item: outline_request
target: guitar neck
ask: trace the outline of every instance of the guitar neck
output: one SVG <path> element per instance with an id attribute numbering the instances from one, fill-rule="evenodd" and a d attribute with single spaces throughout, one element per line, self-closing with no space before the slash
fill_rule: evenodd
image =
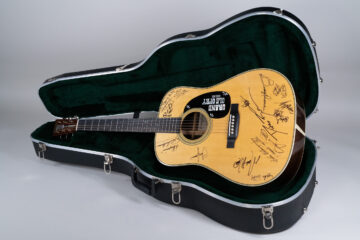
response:
<path id="1" fill-rule="evenodd" d="M 115 119 L 79 119 L 78 121 L 76 131 L 89 131 L 122 132 L 126 132 L 161 133 L 179 133 L 180 131 L 181 118 L 161 118 L 139 119 L 134 119 L 119 118 Z"/>

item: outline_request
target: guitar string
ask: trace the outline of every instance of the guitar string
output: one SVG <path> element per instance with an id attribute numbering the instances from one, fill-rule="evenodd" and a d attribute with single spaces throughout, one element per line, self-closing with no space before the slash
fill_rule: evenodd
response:
<path id="1" fill-rule="evenodd" d="M 173 128 L 190 129 L 207 126 L 208 125 L 196 124 L 189 123 L 181 125 L 175 124 L 164 125 L 156 126 L 152 126 L 149 124 L 148 124 L 144 126 L 143 124 L 137 125 L 131 124 L 133 125 L 125 125 L 127 126 L 121 125 L 108 125 L 110 124 L 92 126 L 86 125 L 78 125 L 78 130 L 79 128 L 86 129 L 105 129 L 103 128 L 112 129 L 122 129 L 135 128 L 139 129 L 144 128 L 144 129 L 151 128 Z M 219 124 L 215 126 L 218 127 L 220 127 L 222 129 L 228 126 L 227 124 Z"/>

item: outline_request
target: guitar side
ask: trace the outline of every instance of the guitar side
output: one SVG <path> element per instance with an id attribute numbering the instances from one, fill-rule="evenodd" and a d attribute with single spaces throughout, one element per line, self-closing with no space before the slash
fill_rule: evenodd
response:
<path id="1" fill-rule="evenodd" d="M 159 109 L 159 118 L 168 118 L 181 117 L 183 121 L 190 112 L 200 112 L 204 117 L 207 124 L 207 129 L 202 136 L 194 140 L 188 139 L 181 133 L 156 133 L 154 146 L 157 159 L 163 164 L 169 166 L 198 165 L 206 168 L 238 184 L 246 186 L 259 186 L 267 184 L 281 177 L 288 179 L 295 175 L 301 161 L 304 136 L 304 125 L 296 127 L 298 122 L 305 117 L 303 111 L 297 103 L 294 91 L 289 81 L 282 75 L 275 71 L 267 69 L 256 69 L 235 76 L 216 85 L 206 88 L 179 87 L 172 89 L 164 96 Z M 230 115 L 233 110 L 237 110 L 238 116 L 237 136 L 232 147 L 229 143 L 229 135 L 232 131 Z M 296 129 L 300 129 L 299 133 Z"/>

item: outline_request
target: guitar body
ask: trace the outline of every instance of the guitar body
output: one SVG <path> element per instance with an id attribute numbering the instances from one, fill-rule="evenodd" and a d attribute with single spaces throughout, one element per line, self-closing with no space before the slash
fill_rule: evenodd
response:
<path id="1" fill-rule="evenodd" d="M 164 96 L 159 109 L 158 118 L 181 118 L 180 133 L 156 133 L 154 146 L 157 159 L 163 164 L 169 166 L 198 165 L 208 169 L 235 183 L 246 186 L 261 186 L 277 180 L 285 181 L 290 179 L 296 174 L 301 162 L 304 145 L 304 134 L 305 115 L 297 100 L 292 86 L 287 78 L 278 72 L 268 69 L 256 69 L 238 75 L 213 86 L 206 88 L 178 87 L 172 89 Z"/>

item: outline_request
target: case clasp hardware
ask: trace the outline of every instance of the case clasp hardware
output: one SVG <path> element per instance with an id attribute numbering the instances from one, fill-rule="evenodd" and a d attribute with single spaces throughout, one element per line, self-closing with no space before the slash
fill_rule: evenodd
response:
<path id="1" fill-rule="evenodd" d="M 39 147 L 38 151 L 38 155 L 40 159 L 44 159 L 44 155 L 46 150 L 47 150 L 46 145 L 45 143 L 41 142 L 38 143 L 38 149 Z"/>
<path id="2" fill-rule="evenodd" d="M 197 36 L 193 34 L 187 34 L 185 37 L 187 39 L 194 38 Z"/>
<path id="3" fill-rule="evenodd" d="M 119 72 L 120 71 L 124 70 L 128 65 L 129 64 L 124 64 L 126 65 L 122 65 L 116 68 L 115 71 Z"/>
<path id="4" fill-rule="evenodd" d="M 264 206 L 263 208 L 262 206 L 263 223 L 263 225 L 264 229 L 268 230 L 272 229 L 274 225 L 273 214 L 273 206 Z"/>
<path id="5" fill-rule="evenodd" d="M 278 9 L 273 12 L 276 14 L 283 15 L 283 9 Z"/>
<path id="6" fill-rule="evenodd" d="M 171 183 L 172 197 L 172 202 L 177 205 L 179 205 L 181 202 L 181 195 L 180 193 L 182 189 L 181 184 L 177 182 L 173 182 Z"/>
<path id="7" fill-rule="evenodd" d="M 113 159 L 112 155 L 108 154 L 105 154 L 104 157 L 104 170 L 105 174 L 109 175 L 111 172 L 111 164 L 113 163 Z"/>

